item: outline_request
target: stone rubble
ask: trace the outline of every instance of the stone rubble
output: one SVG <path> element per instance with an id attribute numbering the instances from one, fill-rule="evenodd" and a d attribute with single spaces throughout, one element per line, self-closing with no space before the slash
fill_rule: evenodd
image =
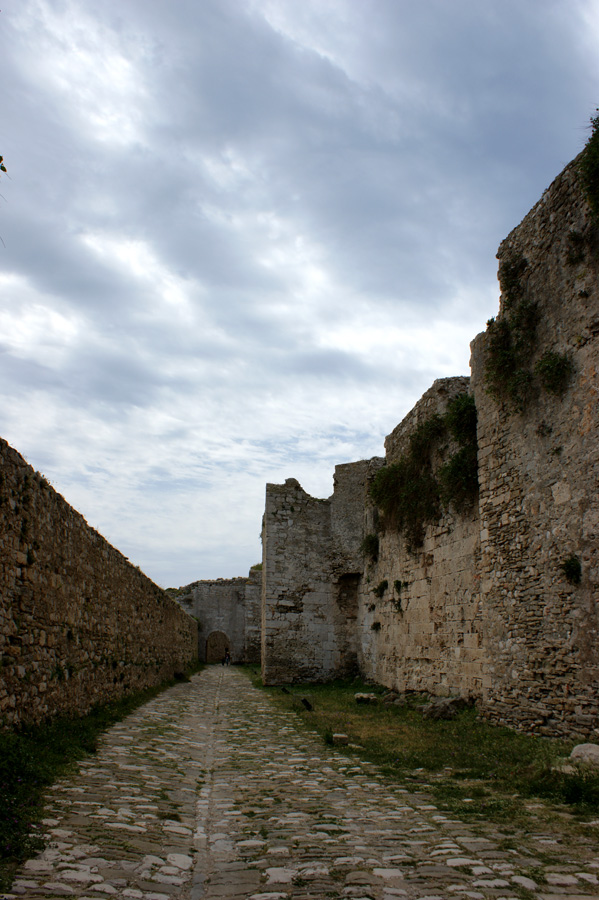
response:
<path id="1" fill-rule="evenodd" d="M 3 900 L 51 900 L 63 897 L 85 900 L 287 900 L 334 898 L 341 900 L 529 900 L 590 900 L 599 894 L 599 849 L 593 828 L 571 848 L 558 833 L 529 834 L 513 849 L 506 849 L 505 832 L 490 823 L 465 824 L 441 813 L 424 794 L 384 779 L 375 766 L 343 754 L 348 751 L 329 747 L 276 707 L 237 670 L 215 666 L 153 700 L 107 732 L 96 756 L 83 760 L 77 773 L 55 785 L 49 792 L 44 822 L 49 842 L 44 852 L 24 864 Z"/>

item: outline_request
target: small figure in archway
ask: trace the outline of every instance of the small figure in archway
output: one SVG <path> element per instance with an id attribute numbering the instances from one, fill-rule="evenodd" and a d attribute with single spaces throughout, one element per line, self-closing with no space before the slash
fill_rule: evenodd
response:
<path id="1" fill-rule="evenodd" d="M 231 658 L 230 653 L 228 647 L 225 652 L 224 663 L 225 665 L 229 666 L 231 661 Z"/>

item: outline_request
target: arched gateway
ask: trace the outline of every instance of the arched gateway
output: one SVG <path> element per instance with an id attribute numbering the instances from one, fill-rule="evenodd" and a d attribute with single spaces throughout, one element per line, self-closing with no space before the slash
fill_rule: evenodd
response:
<path id="1" fill-rule="evenodd" d="M 206 643 L 206 663 L 221 663 L 227 650 L 231 651 L 231 642 L 225 633 L 221 631 L 213 631 L 208 637 Z"/>

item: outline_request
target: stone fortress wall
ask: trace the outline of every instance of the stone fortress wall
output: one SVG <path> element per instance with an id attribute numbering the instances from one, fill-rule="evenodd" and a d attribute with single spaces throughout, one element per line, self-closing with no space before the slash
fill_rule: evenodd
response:
<path id="1" fill-rule="evenodd" d="M 484 373 L 489 354 L 489 335 L 479 335 L 472 344 L 472 385 L 478 412 L 481 549 L 480 574 L 483 597 L 485 656 L 483 696 L 488 716 L 548 733 L 565 730 L 588 732 L 599 725 L 599 658 L 597 609 L 599 601 L 599 389 L 597 344 L 599 336 L 599 231 L 580 188 L 576 160 L 567 167 L 522 222 L 500 246 L 498 255 L 503 283 L 499 318 L 513 318 L 526 303 L 536 304 L 538 312 L 530 364 L 532 369 L 548 354 L 567 354 L 573 365 L 573 376 L 563 397 L 547 392 L 536 377 L 527 389 L 528 397 L 521 414 L 508 414 L 505 404 L 497 404 L 486 388 Z M 560 566 L 572 556 L 581 563 L 581 583 L 569 582 Z M 514 292 L 514 270 L 519 272 Z"/>
<path id="2" fill-rule="evenodd" d="M 334 494 L 327 500 L 312 499 L 293 478 L 282 485 L 267 485 L 263 530 L 262 665 L 265 682 L 320 680 L 359 669 L 363 675 L 397 690 L 425 690 L 435 694 L 461 694 L 476 697 L 485 715 L 496 722 L 549 734 L 589 734 L 599 727 L 599 659 L 597 609 L 599 602 L 599 380 L 597 372 L 597 339 L 599 335 L 599 232 L 581 190 L 576 160 L 567 167 L 499 249 L 501 295 L 499 316 L 472 344 L 472 377 L 438 380 L 386 440 L 386 457 L 337 467 Z M 424 532 L 422 544 L 415 549 L 398 528 L 383 527 L 368 488 L 381 465 L 391 466 L 406 453 L 412 434 L 435 413 L 443 416 L 453 397 L 468 391 L 474 398 L 477 412 L 478 497 L 458 510 L 450 502 Z M 378 538 L 378 555 L 359 548 L 368 535 Z M 441 446 L 431 468 L 438 469 L 447 450 Z M 563 392 L 550 376 L 566 372 Z M 498 372 L 493 393 L 489 371 Z"/>
<path id="3" fill-rule="evenodd" d="M 482 682 L 480 631 L 479 523 L 477 505 L 460 514 L 451 507 L 426 528 L 422 548 L 412 550 L 405 536 L 394 528 L 380 529 L 378 560 L 366 559 L 359 589 L 360 670 L 375 681 L 405 690 L 427 691 L 436 694 L 480 695 Z M 435 414 L 443 416 L 451 399 L 467 391 L 469 378 L 460 377 L 436 381 L 402 422 L 385 440 L 387 465 L 398 461 L 407 450 L 409 439 L 417 427 Z M 370 516 L 374 513 L 373 501 L 367 500 Z"/>
<path id="4" fill-rule="evenodd" d="M 186 611 L 197 620 L 198 632 L 198 657 L 201 662 L 221 662 L 227 649 L 230 654 L 232 663 L 260 664 L 261 579 L 261 567 L 253 567 L 248 576 L 229 579 L 201 580 L 169 592 Z"/>
<path id="5" fill-rule="evenodd" d="M 403 537 L 396 529 L 381 529 L 376 510 L 367 488 L 380 468 L 399 459 L 415 427 L 435 413 L 444 413 L 449 399 L 468 390 L 469 378 L 438 380 L 386 441 L 387 457 L 336 467 L 333 497 L 321 501 L 308 496 L 294 478 L 281 485 L 267 485 L 263 538 L 264 555 L 262 672 L 265 683 L 318 680 L 360 672 L 371 680 L 402 690 L 419 690 L 439 694 L 481 695 L 483 650 L 480 645 L 480 579 L 476 566 L 480 544 L 477 506 L 462 516 L 450 510 L 426 530 L 423 546 L 417 553 L 409 550 Z M 375 560 L 361 548 L 365 537 L 377 533 L 378 555 Z M 351 525 L 351 531 L 344 531 L 345 541 L 333 539 L 335 520 Z"/>
<path id="6" fill-rule="evenodd" d="M 5 441 L 0 442 L 0 726 L 16 726 L 62 715 L 84 714 L 94 705 L 160 683 L 189 667 L 197 657 L 197 624 L 173 600 L 103 538 Z"/>

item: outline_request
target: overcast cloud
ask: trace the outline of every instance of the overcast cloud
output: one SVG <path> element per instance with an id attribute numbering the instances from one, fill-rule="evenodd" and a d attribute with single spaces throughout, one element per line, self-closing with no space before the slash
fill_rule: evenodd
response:
<path id="1" fill-rule="evenodd" d="M 584 143 L 589 119 L 599 102 L 599 4 L 592 0 L 102 0 L 5 0 L 0 15 L 1 151 L 9 171 L 0 185 L 0 432 L 112 543 L 162 586 L 244 574 L 261 556 L 259 534 L 266 482 L 295 477 L 315 496 L 330 496 L 334 464 L 383 454 L 383 440 L 435 378 L 468 373 L 469 342 L 498 308 L 495 249 Z"/>

